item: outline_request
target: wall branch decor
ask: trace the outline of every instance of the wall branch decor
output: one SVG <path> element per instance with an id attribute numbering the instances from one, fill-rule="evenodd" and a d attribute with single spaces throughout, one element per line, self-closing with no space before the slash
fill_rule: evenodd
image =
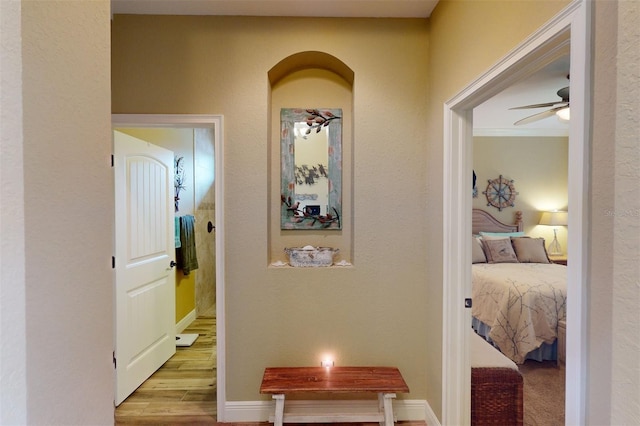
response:
<path id="1" fill-rule="evenodd" d="M 316 210 L 316 206 L 307 206 L 304 208 L 300 208 L 300 201 L 292 202 L 291 196 L 286 198 L 283 194 L 281 197 L 281 202 L 286 206 L 286 210 L 292 215 L 290 219 L 292 223 L 296 223 L 301 224 L 306 223 L 310 227 L 318 225 L 323 228 L 328 228 L 335 224 L 340 228 L 340 217 L 337 209 L 333 208 L 334 214 L 328 213 L 322 215 Z"/>
<path id="2" fill-rule="evenodd" d="M 179 212 L 179 195 L 181 190 L 185 189 L 184 182 L 185 178 L 184 161 L 184 157 L 174 157 L 174 185 L 175 191 L 174 198 L 175 212 Z"/>

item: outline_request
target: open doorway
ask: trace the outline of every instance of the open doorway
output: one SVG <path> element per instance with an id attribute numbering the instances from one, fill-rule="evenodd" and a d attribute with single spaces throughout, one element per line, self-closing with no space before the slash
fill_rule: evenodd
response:
<path id="1" fill-rule="evenodd" d="M 524 424 L 564 424 L 565 365 L 564 338 L 567 305 L 572 303 L 566 290 L 567 234 L 571 229 L 568 223 L 556 226 L 542 225 L 544 212 L 568 210 L 568 151 L 569 123 L 555 113 L 566 105 L 557 93 L 569 90 L 569 51 L 565 56 L 553 61 L 525 79 L 516 83 L 473 109 L 473 171 L 476 177 L 475 187 L 472 191 L 473 217 L 473 235 L 492 230 L 489 224 L 480 225 L 485 213 L 508 225 L 520 219 L 523 236 L 509 237 L 517 263 L 503 263 L 514 259 L 488 260 L 478 252 L 472 261 L 472 326 L 475 332 L 500 350 L 504 358 L 514 362 L 510 366 L 520 372 L 523 384 L 522 401 Z M 489 379 L 473 369 L 479 358 L 472 352 L 472 401 L 480 403 L 491 400 L 481 392 L 478 384 Z M 502 195 L 495 190 L 495 179 L 501 176 L 512 185 Z M 509 299 L 511 308 L 496 309 L 495 301 Z M 535 243 L 536 253 L 524 249 L 526 242 Z M 481 411 L 476 404 L 472 416 L 482 416 Z M 546 312 L 545 316 L 535 316 L 533 312 Z M 473 243 L 482 242 L 482 237 L 476 237 Z M 515 294 L 526 294 L 525 298 L 518 298 Z M 517 309 L 523 315 L 512 315 Z M 520 410 L 514 403 L 514 413 Z M 515 192 L 507 195 L 512 186 Z M 495 234 L 487 238 L 501 238 Z M 491 345 L 483 345 L 488 352 Z M 551 241 L 559 241 L 556 247 Z"/>
<path id="2" fill-rule="evenodd" d="M 173 410 L 205 410 L 207 415 L 219 413 L 225 397 L 224 386 L 224 371 L 218 367 L 224 364 L 224 336 L 220 331 L 224 331 L 224 270 L 223 185 L 222 116 L 184 115 L 114 115 L 112 121 L 114 129 L 126 129 L 134 135 L 141 132 L 161 137 L 184 138 L 182 142 L 169 142 L 180 148 L 176 152 L 176 162 L 181 157 L 187 170 L 183 186 L 191 186 L 191 191 L 182 190 L 175 198 L 176 217 L 191 216 L 195 221 L 196 248 L 198 267 L 194 274 L 181 274 L 176 281 L 176 334 L 198 337 L 193 345 L 178 345 L 178 352 L 156 374 L 179 377 L 180 386 L 191 386 L 192 375 L 203 376 L 194 380 L 201 382 L 202 388 L 195 392 L 186 392 L 184 399 L 208 398 L 207 403 L 188 403 Z M 156 385 L 165 388 L 162 397 L 158 392 L 154 393 L 159 399 L 167 398 L 167 393 L 174 394 L 179 393 L 179 389 L 171 389 L 171 385 L 160 380 L 162 384 Z M 181 307 L 179 297 L 188 302 Z M 153 416 L 153 409 L 146 413 Z M 186 289 L 186 294 L 178 294 Z"/>
<path id="3" fill-rule="evenodd" d="M 583 240 L 587 201 L 584 196 L 588 183 L 585 178 L 590 140 L 588 127 L 590 107 L 589 84 L 590 20 L 590 9 L 584 2 L 574 2 L 500 62 L 445 104 L 445 128 L 444 191 L 446 195 L 444 207 L 443 292 L 444 296 L 443 349 L 443 424 L 468 424 L 470 420 L 470 367 L 469 344 L 471 316 L 470 310 L 465 308 L 465 299 L 471 297 L 471 199 L 469 195 L 472 178 L 472 145 L 473 108 L 561 56 L 570 45 L 572 118 L 570 125 L 569 156 L 571 160 L 568 177 L 571 232 L 568 239 L 569 262 L 567 268 L 567 291 L 572 294 L 572 303 L 567 310 L 567 358 L 566 379 L 569 384 L 565 396 L 565 423 L 570 424 L 583 424 L 585 414 L 585 317 L 586 245 Z"/>

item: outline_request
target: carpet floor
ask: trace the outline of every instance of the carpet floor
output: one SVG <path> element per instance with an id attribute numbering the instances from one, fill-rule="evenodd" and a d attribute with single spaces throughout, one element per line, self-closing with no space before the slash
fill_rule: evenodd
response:
<path id="1" fill-rule="evenodd" d="M 524 379 L 524 426 L 564 426 L 565 410 L 564 404 L 565 392 L 565 366 L 558 367 L 555 361 L 540 362 L 529 360 L 518 367 Z"/>

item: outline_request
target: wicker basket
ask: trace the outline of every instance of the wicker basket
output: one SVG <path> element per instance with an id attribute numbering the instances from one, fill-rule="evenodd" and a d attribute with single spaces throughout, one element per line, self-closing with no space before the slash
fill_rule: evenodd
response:
<path id="1" fill-rule="evenodd" d="M 507 368 L 472 368 L 471 373 L 471 425 L 522 425 L 524 416 L 523 409 L 523 377 L 518 371 Z"/>

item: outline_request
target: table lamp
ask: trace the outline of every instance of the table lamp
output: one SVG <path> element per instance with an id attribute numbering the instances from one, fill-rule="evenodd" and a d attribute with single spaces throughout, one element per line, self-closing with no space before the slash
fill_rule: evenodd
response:
<path id="1" fill-rule="evenodd" d="M 557 226 L 567 226 L 567 219 L 568 215 L 566 211 L 549 211 L 543 213 L 538 224 L 542 225 L 553 226 L 554 236 L 552 241 L 548 247 L 548 255 L 563 255 L 562 250 L 557 238 Z"/>

